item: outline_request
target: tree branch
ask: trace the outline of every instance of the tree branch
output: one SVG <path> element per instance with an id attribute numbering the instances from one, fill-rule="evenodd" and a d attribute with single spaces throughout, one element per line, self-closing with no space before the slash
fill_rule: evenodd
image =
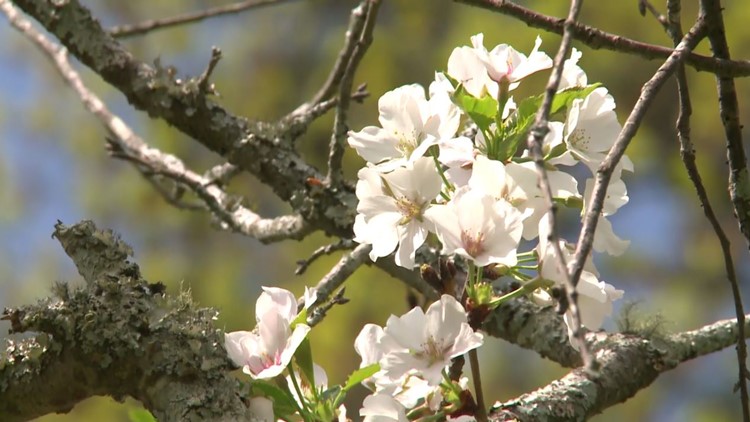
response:
<path id="1" fill-rule="evenodd" d="M 128 160 L 136 164 L 141 172 L 147 175 L 157 174 L 165 176 L 190 188 L 206 205 L 225 227 L 253 237 L 265 242 L 269 242 L 292 238 L 300 239 L 313 230 L 300 216 L 287 216 L 271 219 L 263 219 L 236 201 L 231 201 L 228 195 L 219 187 L 211 184 L 206 178 L 188 169 L 178 157 L 148 146 L 122 119 L 111 113 L 104 103 L 84 85 L 80 77 L 67 60 L 67 51 L 54 43 L 36 29 L 6 0 L 0 0 L 0 10 L 8 16 L 10 23 L 30 40 L 51 60 L 64 80 L 77 94 L 87 109 L 98 118 L 101 122 L 114 136 L 110 140 L 110 149 L 114 156 Z"/>
<path id="2" fill-rule="evenodd" d="M 564 377 L 544 387 L 494 407 L 490 419 L 495 422 L 506 421 L 583 421 L 611 406 L 623 402 L 651 384 L 660 374 L 676 367 L 683 362 L 729 347 L 737 341 L 738 333 L 737 321 L 733 319 L 716 322 L 697 330 L 676 334 L 663 339 L 652 339 L 622 334 L 596 335 L 592 347 L 600 367 L 597 375 L 593 375 L 582 368 L 576 369 Z"/>
<path id="3" fill-rule="evenodd" d="M 567 305 L 570 309 L 573 337 L 581 352 L 581 356 L 586 367 L 591 370 L 595 370 L 595 363 L 586 343 L 582 329 L 581 318 L 576 287 L 568 271 L 568 266 L 560 244 L 556 221 L 557 209 L 548 177 L 542 150 L 542 143 L 549 130 L 549 117 L 553 100 L 560 83 L 565 59 L 570 51 L 574 27 L 582 4 L 582 0 L 572 0 L 568 16 L 565 21 L 563 36 L 547 84 L 543 101 L 536 114 L 534 123 L 529 133 L 527 142 L 538 176 L 538 183 L 544 197 L 545 205 L 549 211 L 547 216 L 550 226 L 549 241 L 557 257 L 555 264 L 560 272 L 566 276 L 563 280 Z"/>
<path id="4" fill-rule="evenodd" d="M 639 56 L 649 60 L 666 59 L 673 54 L 674 50 L 669 48 L 636 41 L 618 35 L 605 32 L 587 25 L 577 23 L 574 28 L 573 38 L 593 49 L 601 48 Z M 563 20 L 558 18 L 538 13 L 518 5 L 508 0 L 455 0 L 455 1 L 497 12 L 513 17 L 525 23 L 530 27 L 537 28 L 553 33 L 562 34 L 564 25 Z M 750 76 L 750 61 L 746 60 L 738 61 L 704 56 L 690 52 L 685 58 L 685 63 L 700 71 L 707 71 L 719 75 L 730 77 L 739 77 Z"/>
<path id="5" fill-rule="evenodd" d="M 249 0 L 195 12 L 191 12 L 172 17 L 159 19 L 149 20 L 139 23 L 122 25 L 111 28 L 108 32 L 115 38 L 124 38 L 148 33 L 157 30 L 170 28 L 175 26 L 198 22 L 209 18 L 239 13 L 246 10 L 274 4 L 281 0 Z"/>
<path id="6" fill-rule="evenodd" d="M 743 145 L 742 128 L 739 119 L 739 108 L 734 81 L 731 77 L 716 76 L 719 101 L 719 111 L 725 132 L 729 170 L 728 188 L 740 230 L 750 245 L 750 178 L 747 167 L 747 160 Z M 718 1 L 708 0 L 701 0 L 701 10 L 707 22 L 709 42 L 716 58 L 730 59 L 728 44 L 726 40 L 721 5 Z M 721 244 L 725 265 L 733 296 L 736 315 L 741 324 L 744 320 L 744 311 L 739 284 L 736 277 L 732 260 L 729 241 L 718 223 L 715 216 L 711 219 L 713 212 L 704 206 L 704 211 L 711 222 Z M 744 422 L 750 422 L 750 406 L 747 380 L 750 375 L 747 366 L 747 349 L 745 331 L 741 330 L 737 343 L 738 375 L 737 387 L 740 391 L 740 397 Z M 705 203 L 709 202 L 705 197 Z"/>
<path id="7" fill-rule="evenodd" d="M 0 420 L 11 422 L 31 419 L 50 413 L 68 412 L 78 402 L 95 395 L 110 395 L 119 401 L 130 395 L 140 401 L 161 421 L 249 420 L 250 415 L 244 403 L 239 382 L 228 374 L 232 366 L 223 347 L 223 333 L 213 326 L 216 311 L 195 307 L 185 292 L 174 298 L 164 297 L 164 285 L 147 283 L 141 276 L 137 265 L 128 261 L 132 249 L 111 232 L 98 230 L 90 221 L 68 227 L 58 222 L 54 233 L 86 282 L 85 288 L 73 290 L 61 283 L 55 286 L 55 296 L 33 305 L 3 310 L 1 319 L 10 321 L 12 333 L 39 332 L 34 338 L 9 342 L 5 356 L 0 356 Z"/>
<path id="8" fill-rule="evenodd" d="M 340 80 L 338 96 L 338 103 L 335 116 L 334 125 L 329 146 L 328 170 L 326 180 L 331 185 L 335 186 L 341 182 L 342 174 L 342 163 L 345 147 L 345 141 L 348 129 L 347 117 L 353 84 L 354 75 L 369 46 L 372 42 L 375 23 L 380 5 L 380 0 L 365 0 L 352 13 L 351 31 L 347 35 L 347 45 L 354 45 Z M 361 25 L 356 23 L 361 21 Z"/>
<path id="9" fill-rule="evenodd" d="M 583 270 L 583 267 L 591 252 L 596 226 L 602 210 L 607 188 L 612 175 L 619 161 L 624 154 L 627 147 L 637 131 L 644 116 L 650 104 L 661 87 L 676 69 L 678 64 L 683 61 L 688 52 L 693 49 L 705 34 L 706 27 L 703 18 L 700 16 L 689 32 L 682 40 L 674 52 L 659 68 L 651 79 L 644 84 L 641 90 L 641 94 L 612 147 L 597 170 L 591 203 L 584 218 L 583 224 L 576 248 L 575 256 L 571 269 L 571 276 L 573 284 L 577 284 Z"/>

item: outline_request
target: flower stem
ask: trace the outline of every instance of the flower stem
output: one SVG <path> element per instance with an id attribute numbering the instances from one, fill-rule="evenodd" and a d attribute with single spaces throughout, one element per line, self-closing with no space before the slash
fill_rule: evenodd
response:
<path id="1" fill-rule="evenodd" d="M 478 422 L 488 422 L 487 414 L 487 410 L 484 403 L 483 390 L 482 391 L 480 372 L 477 350 L 473 349 L 468 352 L 472 374 L 477 404 L 476 418 Z"/>
<path id="2" fill-rule="evenodd" d="M 289 368 L 288 372 L 299 401 L 299 404 L 294 399 L 295 405 L 296 403 L 301 415 L 305 421 L 309 421 L 309 411 L 308 407 L 298 383 L 293 369 Z M 301 404 L 302 408 L 298 405 Z"/>

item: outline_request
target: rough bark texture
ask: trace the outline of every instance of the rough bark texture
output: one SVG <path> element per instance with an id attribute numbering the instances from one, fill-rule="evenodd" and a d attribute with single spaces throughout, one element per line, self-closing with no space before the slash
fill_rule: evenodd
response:
<path id="1" fill-rule="evenodd" d="M 12 333 L 39 333 L 34 338 L 11 341 L 0 361 L 0 421 L 26 420 L 49 413 L 68 411 L 78 402 L 95 395 L 110 395 L 119 401 L 130 395 L 139 400 L 160 420 L 249 420 L 249 415 L 243 403 L 238 381 L 228 374 L 232 366 L 223 347 L 223 334 L 213 326 L 216 311 L 194 307 L 187 293 L 167 296 L 161 283 L 150 283 L 141 277 L 138 266 L 127 259 L 133 253 L 129 246 L 110 231 L 100 231 L 89 221 L 69 227 L 58 223 L 54 233 L 86 282 L 85 288 L 73 289 L 64 284 L 56 284 L 53 296 L 33 305 L 4 310 L 2 318 L 10 321 Z"/>

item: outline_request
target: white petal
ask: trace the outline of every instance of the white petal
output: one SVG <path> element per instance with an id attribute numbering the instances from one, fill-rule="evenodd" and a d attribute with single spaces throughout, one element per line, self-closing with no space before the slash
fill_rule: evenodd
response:
<path id="1" fill-rule="evenodd" d="M 263 291 L 256 302 L 256 319 L 259 320 L 267 313 L 273 311 L 280 315 L 289 322 L 293 320 L 297 314 L 297 300 L 293 293 L 285 289 L 274 287 L 270 287 L 262 286 Z"/>

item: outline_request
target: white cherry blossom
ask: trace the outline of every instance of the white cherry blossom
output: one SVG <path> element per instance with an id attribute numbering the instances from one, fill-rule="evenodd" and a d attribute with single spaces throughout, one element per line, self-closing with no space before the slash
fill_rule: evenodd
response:
<path id="1" fill-rule="evenodd" d="M 573 87 L 586 87 L 588 84 L 587 75 L 578 64 L 578 62 L 582 56 L 581 52 L 575 48 L 572 48 L 570 58 L 565 61 L 564 64 L 558 91 L 561 91 Z"/>
<path id="2" fill-rule="evenodd" d="M 624 292 L 598 279 L 593 264 L 587 263 L 582 272 L 577 286 L 578 298 L 578 306 L 582 325 L 588 329 L 594 331 L 600 329 L 605 318 L 612 314 L 612 302 L 622 297 Z M 544 217 L 540 223 L 540 231 L 538 251 L 539 252 L 540 268 L 539 273 L 541 277 L 554 282 L 559 286 L 564 286 L 566 274 L 560 273 L 558 259 L 555 249 L 548 244 L 549 230 L 548 218 Z M 563 255 L 568 265 L 568 272 L 575 256 L 565 241 L 561 240 L 560 244 Z M 573 334 L 571 310 L 568 310 L 564 316 L 564 320 L 568 328 L 568 336 L 572 339 Z M 535 294 L 535 298 L 542 304 L 548 304 L 552 301 L 547 294 Z M 573 346 L 577 348 L 577 342 L 570 341 Z"/>
<path id="3" fill-rule="evenodd" d="M 575 158 L 583 162 L 594 172 L 614 143 L 621 129 L 615 111 L 615 101 L 606 88 L 600 87 L 591 92 L 585 99 L 577 99 L 573 101 L 567 116 L 564 137 L 568 150 Z"/>
<path id="4" fill-rule="evenodd" d="M 363 402 L 363 408 L 359 411 L 360 416 L 364 417 L 363 422 L 408 422 L 406 415 L 406 410 L 402 404 L 389 395 L 376 393 L 366 397 Z"/>
<path id="5" fill-rule="evenodd" d="M 528 57 L 506 44 L 501 44 L 497 46 L 487 54 L 487 70 L 491 79 L 498 82 L 504 80 L 510 83 L 510 90 L 515 89 L 519 85 L 520 80 L 532 74 L 545 69 L 551 68 L 553 63 L 551 58 L 545 53 L 538 50 L 542 42 L 541 38 L 537 36 L 533 50 Z"/>
<path id="6" fill-rule="evenodd" d="M 483 44 L 483 33 L 471 37 L 472 47 L 464 46 L 455 48 L 449 58 L 447 71 L 450 76 L 460 82 L 466 91 L 474 97 L 480 98 L 487 94 L 498 99 L 499 91 L 499 82 L 509 83 L 509 91 L 514 89 L 519 85 L 520 80 L 534 73 L 552 67 L 552 60 L 547 54 L 538 51 L 541 44 L 541 38 L 537 37 L 535 41 L 535 45 L 528 57 L 506 44 L 501 44 L 488 51 Z"/>
<path id="7" fill-rule="evenodd" d="M 425 212 L 425 217 L 432 222 L 443 245 L 443 254 L 458 254 L 474 261 L 476 265 L 483 266 L 494 263 L 512 266 L 517 263 L 516 251 L 523 229 L 523 215 L 506 201 L 497 201 L 493 196 L 467 187 L 458 190 L 453 198 L 447 204 L 433 206 Z"/>
<path id="8" fill-rule="evenodd" d="M 440 300 L 432 304 L 425 313 L 421 308 L 416 307 L 401 317 L 390 316 L 384 329 L 384 338 L 396 345 L 397 349 L 389 351 L 380 361 L 381 367 L 391 379 L 399 379 L 410 371 L 415 369 L 430 385 L 438 385 L 442 379 L 442 371 L 449 365 L 452 358 L 463 354 L 481 345 L 483 341 L 482 334 L 474 332 L 468 324 L 466 314 L 460 303 L 453 296 L 443 295 Z"/>
<path id="9" fill-rule="evenodd" d="M 444 138 L 450 138 L 454 136 L 460 121 L 460 114 L 456 106 L 451 103 L 446 95 L 439 95 L 430 100 L 426 100 L 424 88 L 417 83 L 400 87 L 386 93 L 380 98 L 378 104 L 381 127 L 369 126 L 358 132 L 349 131 L 348 142 L 364 159 L 373 164 L 383 163 L 382 170 L 387 171 L 412 162 L 424 155 L 428 148 Z"/>
<path id="10" fill-rule="evenodd" d="M 441 189 L 442 182 L 431 159 L 422 157 L 416 160 L 412 166 L 397 169 L 389 173 L 383 174 L 367 166 L 360 170 L 356 193 L 360 202 L 357 207 L 358 214 L 354 224 L 355 242 L 372 244 L 373 248 L 369 255 L 372 260 L 388 255 L 398 248 L 395 258 L 396 264 L 408 268 L 413 268 L 416 249 L 425 242 L 430 226 L 424 218 L 424 214 Z"/>
<path id="11" fill-rule="evenodd" d="M 618 209 L 629 201 L 625 183 L 620 179 L 611 181 L 608 187 L 603 206 L 594 235 L 593 247 L 596 252 L 605 252 L 613 256 L 618 256 L 623 254 L 629 246 L 630 241 L 619 238 L 614 232 L 611 223 L 606 217 L 615 213 Z M 582 210 L 582 215 L 585 215 L 590 206 L 590 203 L 593 198 L 594 179 L 587 179 L 584 197 L 584 206 Z"/>

